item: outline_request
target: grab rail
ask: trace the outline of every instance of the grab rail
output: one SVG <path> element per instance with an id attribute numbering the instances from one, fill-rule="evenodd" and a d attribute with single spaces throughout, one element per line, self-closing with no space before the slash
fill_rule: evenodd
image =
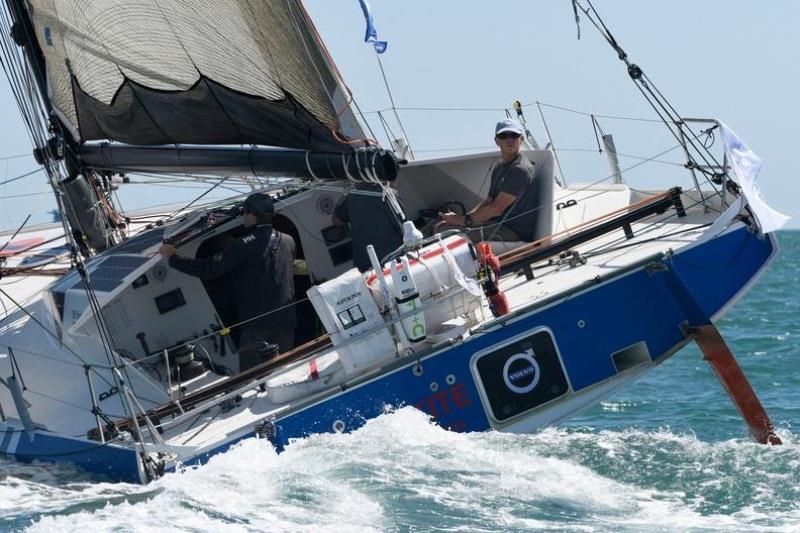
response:
<path id="1" fill-rule="evenodd" d="M 544 239 L 518 249 L 500 255 L 501 269 L 501 275 L 527 268 L 534 263 L 553 256 L 615 230 L 622 228 L 629 234 L 631 224 L 648 216 L 661 213 L 674 206 L 679 217 L 685 216 L 685 211 L 681 200 L 682 188 L 674 187 L 661 195 L 637 205 L 629 207 L 627 212 L 603 222 L 590 226 L 579 232 L 547 245 Z"/>

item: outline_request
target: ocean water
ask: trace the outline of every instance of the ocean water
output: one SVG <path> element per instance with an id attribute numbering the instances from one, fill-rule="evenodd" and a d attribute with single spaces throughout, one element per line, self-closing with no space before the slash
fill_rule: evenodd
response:
<path id="1" fill-rule="evenodd" d="M 776 425 L 785 445 L 772 448 L 752 443 L 741 420 L 697 349 L 691 346 L 623 392 L 561 426 L 530 435 L 450 433 L 434 425 L 421 413 L 408 407 L 371 421 L 353 434 L 314 436 L 294 443 L 278 456 L 265 441 L 249 440 L 202 466 L 167 476 L 147 486 L 101 482 L 67 465 L 22 464 L 0 457 L 0 530 L 61 531 L 316 531 L 580 531 L 800 531 L 800 288 L 800 232 L 781 232 L 782 255 L 748 295 L 718 324 Z"/>

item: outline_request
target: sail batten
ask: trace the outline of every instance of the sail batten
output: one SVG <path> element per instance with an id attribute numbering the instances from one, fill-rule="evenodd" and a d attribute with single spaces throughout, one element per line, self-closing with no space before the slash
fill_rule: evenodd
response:
<path id="1" fill-rule="evenodd" d="M 45 61 L 50 99 L 71 130 L 79 133 L 80 141 L 107 140 L 146 145 L 173 143 L 212 144 L 256 144 L 309 149 L 350 151 L 348 142 L 363 138 L 363 132 L 349 107 L 344 91 L 299 0 L 92 0 L 28 0 L 29 12 Z"/>

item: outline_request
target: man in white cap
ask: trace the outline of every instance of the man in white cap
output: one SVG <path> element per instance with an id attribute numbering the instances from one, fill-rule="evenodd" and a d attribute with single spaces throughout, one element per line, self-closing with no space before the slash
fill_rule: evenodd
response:
<path id="1" fill-rule="evenodd" d="M 436 231 L 456 228 L 465 230 L 473 241 L 530 241 L 534 240 L 537 203 L 538 201 L 534 185 L 535 173 L 534 165 L 521 152 L 524 130 L 520 122 L 513 119 L 504 119 L 497 123 L 495 131 L 495 143 L 500 148 L 501 160 L 493 167 L 488 197 L 463 216 L 450 212 L 440 214 L 441 222 L 435 227 Z"/>

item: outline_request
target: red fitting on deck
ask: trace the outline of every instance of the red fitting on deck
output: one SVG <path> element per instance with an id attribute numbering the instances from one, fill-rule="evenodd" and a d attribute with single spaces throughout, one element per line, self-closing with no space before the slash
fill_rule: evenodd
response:
<path id="1" fill-rule="evenodd" d="M 500 273 L 501 264 L 498 256 L 493 253 L 491 246 L 488 242 L 479 242 L 476 246 L 484 279 L 483 288 L 489 302 L 490 309 L 495 317 L 504 316 L 510 312 L 510 306 L 506 295 L 500 290 L 498 281 Z"/>
<path id="2" fill-rule="evenodd" d="M 494 272 L 495 276 L 499 276 L 501 264 L 498 256 L 493 253 L 490 243 L 486 242 L 479 242 L 476 246 L 481 264 Z"/>

